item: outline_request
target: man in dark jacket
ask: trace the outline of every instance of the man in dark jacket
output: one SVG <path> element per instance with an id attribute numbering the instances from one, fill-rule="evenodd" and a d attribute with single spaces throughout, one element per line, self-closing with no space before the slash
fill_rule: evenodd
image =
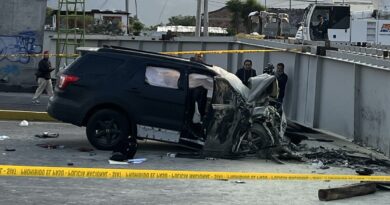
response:
<path id="1" fill-rule="evenodd" d="M 317 18 L 319 22 L 318 25 L 315 26 L 311 25 L 311 26 L 313 30 L 313 34 L 316 38 L 318 40 L 326 40 L 327 38 L 327 33 L 329 25 L 329 24 L 328 20 L 323 17 L 322 15 L 318 15 Z"/>
<path id="2" fill-rule="evenodd" d="M 288 76 L 284 73 L 284 65 L 283 63 L 279 63 L 278 65 L 277 63 L 276 77 L 278 82 L 279 90 L 278 98 L 277 100 L 280 104 L 280 106 L 283 102 L 283 98 L 284 99 L 286 85 L 288 80 Z"/>
<path id="3" fill-rule="evenodd" d="M 44 58 L 40 61 L 38 66 L 38 70 L 35 74 L 37 78 L 38 83 L 38 87 L 33 97 L 32 102 L 35 104 L 39 104 L 39 98 L 43 91 L 46 90 L 46 91 L 49 96 L 53 96 L 53 89 L 52 84 L 51 77 L 50 73 L 55 69 L 52 69 L 51 64 L 49 60 L 49 52 L 45 50 L 44 54 Z"/>
<path id="4" fill-rule="evenodd" d="M 252 61 L 248 59 L 247 58 L 244 62 L 244 67 L 238 70 L 237 69 L 236 76 L 247 86 L 248 86 L 248 82 L 249 78 L 253 77 L 257 75 L 255 70 L 253 69 L 252 68 Z"/>

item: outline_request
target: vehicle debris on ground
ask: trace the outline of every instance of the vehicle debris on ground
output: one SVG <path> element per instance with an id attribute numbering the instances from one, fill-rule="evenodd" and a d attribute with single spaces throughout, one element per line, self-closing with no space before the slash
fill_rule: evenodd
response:
<path id="1" fill-rule="evenodd" d="M 24 120 L 20 122 L 19 125 L 19 126 L 24 127 L 28 127 L 29 126 L 29 122 L 26 120 Z"/>
<path id="2" fill-rule="evenodd" d="M 57 138 L 59 137 L 59 133 L 52 133 L 48 132 L 44 132 L 41 134 L 36 134 L 35 137 L 40 138 Z"/>
<path id="3" fill-rule="evenodd" d="M 52 144 L 37 144 L 35 145 L 42 148 L 51 149 L 62 149 L 66 147 L 64 145 Z"/>
<path id="4" fill-rule="evenodd" d="M 8 136 L 2 135 L 4 136 L 0 136 L 0 141 L 2 141 L 6 139 L 7 139 L 11 138 Z"/>

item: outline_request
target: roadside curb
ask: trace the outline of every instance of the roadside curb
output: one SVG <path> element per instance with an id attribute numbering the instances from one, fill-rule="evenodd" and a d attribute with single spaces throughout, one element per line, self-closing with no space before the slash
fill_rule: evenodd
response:
<path id="1" fill-rule="evenodd" d="M 37 112 L 29 111 L 9 110 L 0 110 L 0 120 L 18 120 L 37 121 L 53 122 L 57 122 L 58 121 L 51 117 L 50 117 L 47 112 Z"/>

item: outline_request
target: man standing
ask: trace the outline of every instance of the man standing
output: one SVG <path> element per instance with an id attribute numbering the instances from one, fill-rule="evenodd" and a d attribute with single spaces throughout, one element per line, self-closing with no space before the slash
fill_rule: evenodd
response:
<path id="1" fill-rule="evenodd" d="M 282 105 L 285 93 L 285 90 L 288 79 L 288 77 L 284 72 L 284 65 L 283 63 L 279 63 L 278 65 L 277 63 L 276 77 L 278 82 L 279 90 L 278 98 L 277 100 L 280 105 Z"/>
<path id="2" fill-rule="evenodd" d="M 244 67 L 238 70 L 237 69 L 236 76 L 247 86 L 248 86 L 248 82 L 249 78 L 253 77 L 257 75 L 255 70 L 252 67 L 252 61 L 248 59 L 247 58 L 244 62 Z"/>
<path id="3" fill-rule="evenodd" d="M 203 57 L 203 55 L 201 54 L 195 54 L 195 56 L 190 58 L 190 62 L 191 61 L 202 63 L 205 63 Z"/>
<path id="4" fill-rule="evenodd" d="M 322 15 L 318 15 L 317 18 L 319 22 L 318 25 L 314 26 L 312 26 L 313 28 L 313 34 L 317 39 L 318 40 L 326 40 L 327 36 L 328 24 L 327 18 L 326 20 Z"/>
<path id="5" fill-rule="evenodd" d="M 35 74 L 37 78 L 38 83 L 38 87 L 32 99 L 32 103 L 37 104 L 39 104 L 39 98 L 43 91 L 46 90 L 46 91 L 49 96 L 49 97 L 53 96 L 53 89 L 52 84 L 51 77 L 50 73 L 55 69 L 52 69 L 51 64 L 49 60 L 49 52 L 45 50 L 43 59 L 39 62 L 38 69 L 38 70 Z"/>

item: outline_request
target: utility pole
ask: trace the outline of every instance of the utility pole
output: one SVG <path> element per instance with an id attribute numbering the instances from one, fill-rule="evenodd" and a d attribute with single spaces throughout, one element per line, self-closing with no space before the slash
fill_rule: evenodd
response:
<path id="1" fill-rule="evenodd" d="M 289 8 L 291 12 L 292 3 L 291 0 L 289 2 Z"/>
<path id="2" fill-rule="evenodd" d="M 125 8 L 127 15 L 127 23 L 126 27 L 127 27 L 126 35 L 130 34 L 129 33 L 129 25 L 128 27 L 129 21 L 129 0 L 125 0 Z"/>
<path id="3" fill-rule="evenodd" d="M 129 0 L 125 0 L 125 6 L 126 10 L 125 10 L 128 14 L 129 12 Z"/>
<path id="4" fill-rule="evenodd" d="M 208 7 L 208 0 L 204 0 L 204 17 L 203 21 L 204 19 L 203 24 L 204 24 L 203 27 L 204 31 L 203 32 L 203 36 L 209 36 L 209 30 L 208 32 L 209 22 Z"/>
<path id="5" fill-rule="evenodd" d="M 137 0 L 135 0 L 135 15 L 138 19 L 138 11 Z"/>
<path id="6" fill-rule="evenodd" d="M 267 0 L 265 0 L 265 9 L 267 12 Z"/>
<path id="7" fill-rule="evenodd" d="M 201 29 L 201 6 L 202 2 L 201 0 L 197 0 L 197 6 L 196 21 L 196 28 L 195 35 L 196 37 L 200 37 Z"/>

